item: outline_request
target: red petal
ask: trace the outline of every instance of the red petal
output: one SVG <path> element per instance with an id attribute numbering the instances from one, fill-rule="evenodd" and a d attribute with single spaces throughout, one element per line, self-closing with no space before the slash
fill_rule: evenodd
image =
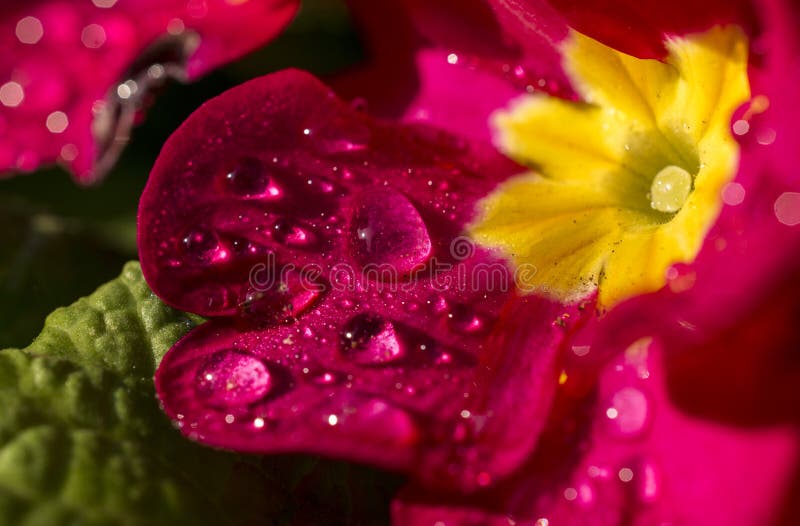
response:
<path id="1" fill-rule="evenodd" d="M 140 205 L 140 252 L 145 276 L 155 292 L 172 305 L 201 314 L 234 318 L 206 323 L 177 344 L 166 356 L 157 374 L 157 388 L 166 410 L 187 435 L 208 444 L 249 452 L 314 451 L 408 471 L 429 484 L 468 490 L 511 472 L 535 445 L 555 386 L 555 353 L 577 312 L 537 298 L 516 299 L 507 266 L 459 236 L 480 196 L 518 168 L 489 149 L 425 128 L 381 124 L 339 100 L 324 86 L 304 72 L 286 71 L 246 83 L 205 104 L 169 139 L 151 175 Z"/>
<path id="2" fill-rule="evenodd" d="M 755 22 L 757 18 L 754 13 L 751 2 L 744 0 L 707 0 L 700 2 L 685 0 L 669 1 L 613 0 L 546 0 L 563 14 L 570 26 L 587 35 L 623 52 L 644 58 L 662 58 L 666 53 L 664 46 L 665 36 L 704 31 L 716 25 L 734 23 L 744 27 L 751 35 L 756 33 Z M 536 2 L 522 0 L 523 10 L 536 8 Z"/>
<path id="3" fill-rule="evenodd" d="M 183 80 L 190 80 L 261 45 L 276 35 L 292 17 L 297 7 L 296 0 L 252 0 L 248 2 L 229 2 L 225 0 L 151 0 L 135 2 L 104 0 L 78 2 L 36 1 L 9 4 L 0 18 L 0 114 L 0 171 L 32 171 L 42 163 L 60 162 L 66 165 L 80 182 L 90 182 L 105 174 L 114 161 L 148 89 L 170 75 Z"/>

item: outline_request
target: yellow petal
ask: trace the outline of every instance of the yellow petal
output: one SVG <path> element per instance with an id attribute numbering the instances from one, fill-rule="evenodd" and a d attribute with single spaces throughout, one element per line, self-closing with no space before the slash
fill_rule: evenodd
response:
<path id="1" fill-rule="evenodd" d="M 738 162 L 738 146 L 729 132 L 730 115 L 750 96 L 747 75 L 747 42 L 740 29 L 716 27 L 703 34 L 671 39 L 667 44 L 669 55 L 665 61 L 636 59 L 574 32 L 563 48 L 565 70 L 586 102 L 571 102 L 540 95 L 527 96 L 493 117 L 498 146 L 508 155 L 536 171 L 507 181 L 481 202 L 478 219 L 468 230 L 478 243 L 501 250 L 516 264 L 537 270 L 518 282 L 521 289 L 546 293 L 565 301 L 572 301 L 599 287 L 598 299 L 602 309 L 634 295 L 655 290 L 665 285 L 665 271 L 674 263 L 691 261 L 698 253 L 707 232 L 719 213 L 721 188 L 734 176 Z"/>

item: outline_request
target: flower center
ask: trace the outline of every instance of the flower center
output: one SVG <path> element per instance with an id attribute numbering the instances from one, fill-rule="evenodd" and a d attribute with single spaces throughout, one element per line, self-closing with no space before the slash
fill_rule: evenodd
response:
<path id="1" fill-rule="evenodd" d="M 651 207 L 655 210 L 666 213 L 674 213 L 680 210 L 684 205 L 691 191 L 692 177 L 686 170 L 677 166 L 671 165 L 662 169 L 654 178 L 650 190 L 649 198 Z"/>
<path id="2" fill-rule="evenodd" d="M 730 131 L 731 114 L 750 97 L 747 73 L 747 41 L 741 30 L 733 26 L 667 40 L 668 56 L 663 62 L 630 57 L 574 31 L 563 47 L 564 68 L 584 102 L 572 102 L 537 94 L 524 96 L 494 118 L 498 148 L 532 170 L 502 184 L 481 202 L 479 218 L 468 228 L 476 243 L 503 251 L 513 263 L 537 269 L 517 284 L 526 291 L 537 291 L 571 303 L 597 290 L 599 308 L 608 308 L 629 297 L 659 289 L 665 284 L 667 269 L 674 264 L 692 262 L 702 246 L 705 235 L 720 213 L 722 188 L 737 172 L 739 148 Z"/>

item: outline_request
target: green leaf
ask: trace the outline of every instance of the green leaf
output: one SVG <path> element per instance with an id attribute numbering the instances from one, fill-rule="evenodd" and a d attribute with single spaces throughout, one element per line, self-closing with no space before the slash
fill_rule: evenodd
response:
<path id="1" fill-rule="evenodd" d="M 401 482 L 399 478 L 367 468 L 305 456 L 246 457 L 201 447 L 182 437 L 159 409 L 152 378 L 159 361 L 169 348 L 201 319 L 172 309 L 153 295 L 144 281 L 138 262 L 127 263 L 121 275 L 85 298 L 50 314 L 40 335 L 26 348 L 0 350 L 0 526 L 263 526 L 285 524 L 388 524 L 388 503 Z"/>
<path id="2" fill-rule="evenodd" d="M 28 348 L 0 350 L 0 525 L 40 526 L 77 525 L 168 525 L 239 524 L 269 512 L 257 498 L 227 506 L 236 497 L 230 494 L 241 474 L 270 489 L 255 461 L 201 447 L 183 438 L 161 412 L 156 401 L 152 379 L 156 365 L 167 349 L 197 321 L 164 305 L 149 290 L 142 277 L 138 263 L 128 263 L 120 277 L 101 287 L 95 293 L 49 315 L 41 334 Z"/>

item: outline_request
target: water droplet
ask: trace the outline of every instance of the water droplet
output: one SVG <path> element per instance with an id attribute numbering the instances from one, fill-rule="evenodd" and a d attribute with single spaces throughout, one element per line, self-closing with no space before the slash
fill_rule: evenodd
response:
<path id="1" fill-rule="evenodd" d="M 610 405 L 606 411 L 610 428 L 614 433 L 627 438 L 639 436 L 645 428 L 648 421 L 649 411 L 649 405 L 646 395 L 638 389 L 631 387 L 625 387 L 612 395 Z"/>
<path id="2" fill-rule="evenodd" d="M 777 199 L 774 204 L 774 213 L 780 223 L 789 226 L 794 226 L 800 224 L 800 193 L 794 192 L 783 192 Z"/>
<path id="3" fill-rule="evenodd" d="M 446 298 L 440 294 L 434 294 L 428 298 L 426 302 L 432 312 L 436 314 L 441 314 L 447 309 L 448 305 Z"/>
<path id="4" fill-rule="evenodd" d="M 661 490 L 660 477 L 660 473 L 658 468 L 655 463 L 647 460 L 639 461 L 637 469 L 637 475 L 636 479 L 638 496 L 641 501 L 645 503 L 653 503 L 658 499 Z"/>
<path id="5" fill-rule="evenodd" d="M 722 198 L 724 203 L 731 206 L 736 206 L 743 203 L 746 193 L 744 188 L 740 183 L 732 182 L 725 185 L 722 190 Z"/>
<path id="6" fill-rule="evenodd" d="M 340 116 L 336 116 L 320 130 L 315 134 L 316 140 L 316 147 L 321 153 L 329 155 L 334 154 L 345 154 L 362 151 L 367 148 L 372 137 L 372 133 L 368 126 L 360 119 Z"/>
<path id="7" fill-rule="evenodd" d="M 317 374 L 312 377 L 312 382 L 319 385 L 333 385 L 338 383 L 342 380 L 341 375 L 333 372 L 326 371 Z"/>
<path id="8" fill-rule="evenodd" d="M 213 284 L 205 284 L 194 286 L 186 295 L 187 304 L 194 305 L 207 311 L 222 311 L 230 308 L 235 305 L 232 295 L 229 289 L 223 285 Z"/>
<path id="9" fill-rule="evenodd" d="M 363 193 L 358 200 L 351 227 L 352 235 L 352 243 L 356 257 L 363 266 L 389 266 L 390 274 L 405 275 L 422 265 L 430 257 L 432 245 L 426 226 L 413 204 L 403 195 L 387 187 Z M 376 275 L 386 280 L 387 272 L 380 272 Z"/>
<path id="10" fill-rule="evenodd" d="M 685 169 L 671 165 L 664 168 L 657 174 L 653 180 L 650 191 L 650 203 L 652 208 L 661 212 L 668 213 L 672 213 L 676 212 L 682 208 L 691 190 L 692 182 L 692 177 Z"/>
<path id="11" fill-rule="evenodd" d="M 589 345 L 574 345 L 573 344 L 572 349 L 573 352 L 576 356 L 581 357 L 585 356 L 590 352 L 591 348 Z"/>
<path id="12" fill-rule="evenodd" d="M 484 327 L 484 320 L 469 306 L 460 304 L 455 306 L 448 315 L 448 318 L 454 330 L 471 333 L 478 331 Z"/>
<path id="13" fill-rule="evenodd" d="M 229 259 L 230 255 L 220 244 L 218 238 L 214 232 L 201 227 L 191 229 L 185 234 L 181 240 L 185 254 L 190 258 L 196 261 L 204 264 L 225 261 Z"/>
<path id="14" fill-rule="evenodd" d="M 273 178 L 268 175 L 266 168 L 262 162 L 257 159 L 251 158 L 244 158 L 238 163 L 236 167 L 225 175 L 225 182 L 229 189 L 236 195 L 243 197 L 251 198 L 256 197 L 270 199 L 276 199 L 282 196 L 283 191 Z"/>
<path id="15" fill-rule="evenodd" d="M 280 243 L 290 246 L 299 246 L 299 247 L 311 245 L 316 242 L 316 237 L 310 229 L 286 218 L 282 218 L 275 222 L 273 229 L 273 238 Z"/>
<path id="16" fill-rule="evenodd" d="M 342 353 L 357 363 L 368 365 L 372 364 L 377 365 L 393 362 L 403 357 L 403 348 L 397 336 L 394 325 L 389 321 L 377 315 L 366 313 L 362 313 L 351 319 L 345 326 L 341 334 Z"/>
<path id="17" fill-rule="evenodd" d="M 264 280 L 257 288 L 252 286 L 246 291 L 239 305 L 241 313 L 246 316 L 263 322 L 283 322 L 292 320 L 310 308 L 317 300 L 323 290 L 321 283 L 315 282 L 299 271 L 285 269 L 276 281 L 269 280 L 269 276 L 264 276 Z"/>
<path id="18" fill-rule="evenodd" d="M 675 293 L 681 293 L 692 289 L 696 281 L 696 272 L 685 265 L 673 265 L 664 273 L 670 290 Z"/>
<path id="19" fill-rule="evenodd" d="M 210 405 L 222 408 L 247 405 L 263 399 L 270 391 L 272 387 L 272 378 L 266 364 L 260 360 L 246 353 L 230 349 L 217 352 L 210 356 L 200 368 L 197 373 L 195 387 L 199 397 Z"/>

